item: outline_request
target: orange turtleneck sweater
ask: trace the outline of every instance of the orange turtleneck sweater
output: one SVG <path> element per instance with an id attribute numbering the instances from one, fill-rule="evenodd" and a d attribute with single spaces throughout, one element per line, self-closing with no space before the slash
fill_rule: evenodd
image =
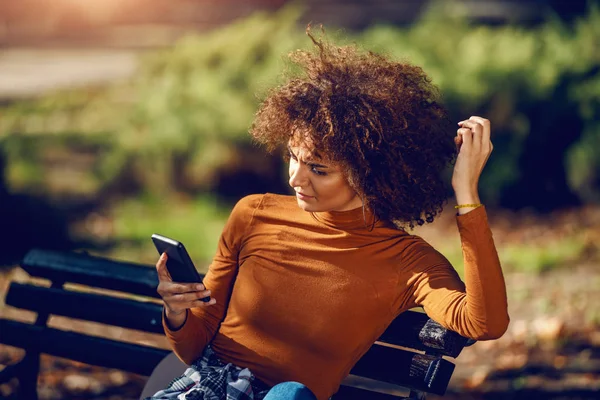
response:
<path id="1" fill-rule="evenodd" d="M 419 237 L 378 222 L 371 231 L 365 224 L 361 208 L 343 212 L 308 213 L 298 207 L 295 197 L 267 194 L 244 197 L 234 208 L 220 238 L 217 253 L 203 282 L 217 302 L 214 306 L 191 309 L 185 324 L 174 332 L 163 322 L 166 334 L 175 352 L 184 362 L 191 364 L 209 343 L 222 361 L 249 368 L 257 378 L 270 385 L 285 381 L 298 381 L 310 388 L 320 400 L 332 396 L 352 367 L 399 313 L 420 305 L 431 318 L 462 335 L 480 340 L 497 338 L 503 334 L 508 324 L 506 292 L 501 268 L 483 206 L 457 218 L 464 256 L 466 288 L 447 259 Z"/>

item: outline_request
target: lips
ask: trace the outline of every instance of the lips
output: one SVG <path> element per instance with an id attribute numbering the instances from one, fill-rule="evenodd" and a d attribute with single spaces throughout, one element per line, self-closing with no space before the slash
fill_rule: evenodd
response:
<path id="1" fill-rule="evenodd" d="M 309 196 L 304 194 L 300 192 L 296 192 L 297 196 L 301 198 L 309 199 L 310 198 L 314 198 L 314 196 Z"/>

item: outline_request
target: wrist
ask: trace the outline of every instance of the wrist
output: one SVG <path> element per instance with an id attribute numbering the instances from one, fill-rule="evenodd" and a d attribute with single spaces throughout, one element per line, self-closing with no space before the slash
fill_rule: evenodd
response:
<path id="1" fill-rule="evenodd" d="M 456 192 L 456 201 L 457 205 L 472 205 L 481 204 L 479 196 L 476 192 Z M 462 207 L 455 209 L 459 215 L 463 215 L 477 208 L 477 205 L 472 207 Z"/>
<path id="2" fill-rule="evenodd" d="M 164 307 L 163 315 L 167 326 L 170 330 L 175 331 L 180 329 L 184 325 L 187 320 L 187 309 L 177 313 L 172 312 L 166 307 Z"/>
<path id="3" fill-rule="evenodd" d="M 183 315 L 187 311 L 186 309 L 178 311 L 174 311 L 165 305 L 164 307 L 165 313 L 165 315 L 169 317 L 172 316 L 178 316 Z"/>
<path id="4" fill-rule="evenodd" d="M 467 204 L 463 204 L 457 205 L 454 207 L 457 211 L 457 215 L 463 215 L 468 213 L 479 207 L 483 206 L 483 204 L 479 203 L 471 203 Z"/>
<path id="5" fill-rule="evenodd" d="M 455 190 L 455 197 L 457 204 L 472 204 L 481 203 L 480 198 L 478 192 L 475 190 Z"/>

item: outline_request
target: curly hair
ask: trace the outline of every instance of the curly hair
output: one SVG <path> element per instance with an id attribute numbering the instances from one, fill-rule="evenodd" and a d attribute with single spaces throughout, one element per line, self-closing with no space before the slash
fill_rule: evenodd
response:
<path id="1" fill-rule="evenodd" d="M 355 46 L 338 47 L 311 34 L 309 26 L 307 33 L 316 47 L 313 52 L 298 50 L 288 55 L 293 63 L 301 67 L 304 73 L 299 77 L 291 77 L 286 84 L 272 90 L 259 108 L 250 131 L 254 139 L 272 151 L 286 144 L 299 133 L 320 153 L 326 154 L 327 158 L 342 165 L 350 184 L 362 197 L 365 205 L 380 219 L 402 228 L 431 222 L 440 213 L 447 198 L 447 188 L 441 174 L 456 158 L 456 149 L 453 139 L 453 132 L 438 90 L 421 68 L 405 62 L 394 62 L 371 52 L 362 52 Z"/>

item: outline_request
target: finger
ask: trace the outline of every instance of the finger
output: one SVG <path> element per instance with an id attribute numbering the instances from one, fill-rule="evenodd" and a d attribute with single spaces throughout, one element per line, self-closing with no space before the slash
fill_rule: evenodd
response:
<path id="1" fill-rule="evenodd" d="M 205 307 L 207 306 L 216 304 L 216 300 L 215 298 L 211 298 L 210 301 L 206 302 L 203 302 L 203 301 L 199 299 L 194 301 L 192 307 Z"/>
<path id="2" fill-rule="evenodd" d="M 162 253 L 156 264 L 157 273 L 158 275 L 159 281 L 172 281 L 172 279 L 166 267 L 166 264 L 168 257 L 166 253 Z"/>
<path id="3" fill-rule="evenodd" d="M 456 134 L 458 135 L 454 137 L 454 142 L 456 146 L 456 149 L 457 153 L 459 152 L 462 145 L 463 141 L 462 135 L 460 135 Z"/>
<path id="4" fill-rule="evenodd" d="M 205 289 L 204 285 L 200 283 L 185 283 L 171 282 L 166 289 L 167 292 L 171 294 L 195 293 L 200 291 L 204 291 Z"/>
<path id="5" fill-rule="evenodd" d="M 195 293 L 199 291 L 205 290 L 204 285 L 195 283 L 175 283 L 171 281 L 166 281 L 164 280 L 159 282 L 157 289 L 158 294 L 164 299 L 162 300 L 171 299 L 175 295 L 179 294 L 190 293 Z"/>
<path id="6" fill-rule="evenodd" d="M 210 297 L 210 293 L 206 294 L 206 293 L 211 291 L 205 291 L 201 292 L 179 293 L 170 295 L 165 297 L 164 301 L 171 303 L 174 303 L 180 305 L 185 305 L 189 307 L 189 303 L 191 303 L 195 301 L 206 297 Z"/>
<path id="7" fill-rule="evenodd" d="M 491 140 L 491 122 L 487 119 L 477 116 L 471 116 L 470 119 L 477 122 L 483 126 L 483 138 L 484 143 L 486 143 Z"/>
<path id="8" fill-rule="evenodd" d="M 476 121 L 469 120 L 463 121 L 459 122 L 459 126 L 463 128 L 467 128 L 471 129 L 475 132 L 473 133 L 483 134 L 483 125 Z"/>
<path id="9" fill-rule="evenodd" d="M 461 137 L 462 139 L 461 151 L 464 151 L 465 148 L 470 149 L 472 148 L 473 137 L 473 133 L 471 129 L 467 128 L 459 128 L 457 131 L 457 135 Z"/>
<path id="10" fill-rule="evenodd" d="M 171 305 L 176 305 L 180 308 L 189 308 L 189 303 L 198 300 L 198 295 L 194 292 L 190 293 L 180 293 L 170 294 L 164 297 L 163 296 L 163 300 Z"/>
<path id="11" fill-rule="evenodd" d="M 210 297 L 208 296 L 203 296 L 200 298 L 184 299 L 183 301 L 181 297 L 177 299 L 173 298 L 163 301 L 172 309 L 181 310 L 198 307 L 203 307 L 216 304 L 216 299 L 212 298 L 207 302 L 200 300 L 205 297 Z M 176 295 L 179 296 L 185 296 L 183 295 Z M 186 296 L 190 294 L 186 294 Z"/>
<path id="12" fill-rule="evenodd" d="M 483 127 L 480 123 L 470 120 L 462 121 L 459 125 L 463 128 L 470 128 L 473 132 L 473 144 L 474 148 L 478 150 L 481 149 L 482 140 L 483 134 Z"/>

